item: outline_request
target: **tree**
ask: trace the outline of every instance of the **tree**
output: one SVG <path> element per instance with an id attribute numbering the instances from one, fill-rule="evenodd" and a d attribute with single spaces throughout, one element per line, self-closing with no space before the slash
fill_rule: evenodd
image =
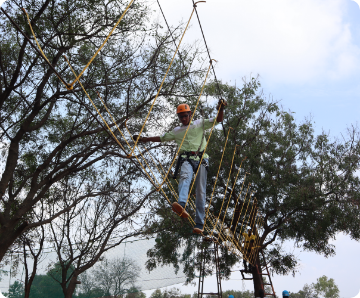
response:
<path id="1" fill-rule="evenodd" d="M 314 290 L 313 285 L 311 285 L 305 284 L 302 290 L 298 290 L 300 291 L 296 293 L 291 293 L 291 297 L 298 298 L 310 298 L 315 297 L 316 294 L 315 294 Z"/>
<path id="2" fill-rule="evenodd" d="M 182 294 L 180 290 L 177 288 L 172 288 L 168 290 L 164 288 L 163 292 L 161 289 L 156 289 L 150 296 L 150 298 L 189 298 L 192 296 L 189 294 Z"/>
<path id="3" fill-rule="evenodd" d="M 242 184 L 241 178 L 235 182 L 235 172 L 243 159 L 247 157 L 242 166 L 241 176 L 244 177 L 245 172 L 250 173 L 247 178 L 256 194 L 258 211 L 264 222 L 260 230 L 254 231 L 258 238 L 259 251 L 254 264 L 260 268 L 264 265 L 261 256 L 263 252 L 274 273 L 281 274 L 295 273 L 297 269 L 297 259 L 292 253 L 281 250 L 281 242 L 293 240 L 299 247 L 328 256 L 334 255 L 334 247 L 328 242 L 339 232 L 347 233 L 357 241 L 360 237 L 359 221 L 360 183 L 357 173 L 359 169 L 360 151 L 359 132 L 357 127 L 350 127 L 341 138 L 333 139 L 324 132 L 315 136 L 312 119 L 306 119 L 300 124 L 296 123 L 293 114 L 284 110 L 275 102 L 266 99 L 259 90 L 260 84 L 254 77 L 240 88 L 223 84 L 220 87 L 223 97 L 229 102 L 221 128 L 214 131 L 207 150 L 211 158 L 208 176 L 207 194 L 211 193 L 219 165 L 228 129 L 232 128 L 219 177 L 210 209 L 215 216 L 225 217 L 224 224 L 239 240 L 242 233 L 239 212 L 232 218 L 233 212 L 225 214 L 224 207 L 221 211 L 223 195 L 227 189 L 225 202 L 229 204 L 229 210 L 240 210 L 243 203 L 243 197 L 238 197 Z M 148 251 L 149 260 L 147 266 L 149 270 L 160 264 L 184 264 L 184 271 L 190 280 L 195 278 L 195 269 L 199 267 L 199 257 L 192 257 L 194 251 L 200 253 L 200 243 L 191 234 L 188 223 L 175 216 L 163 203 L 163 199 L 159 197 L 157 215 L 163 220 L 153 226 L 155 230 L 162 226 L 162 231 L 158 232 L 155 247 Z M 230 268 L 238 259 L 223 248 L 220 264 Z M 262 287 L 262 279 L 254 266 L 251 272 L 254 282 L 254 294 Z M 217 85 L 214 83 L 207 86 L 206 93 L 209 99 L 217 94 Z M 235 146 L 238 146 L 230 181 L 227 187 L 227 180 Z M 205 117 L 209 117 L 214 107 L 206 104 L 203 109 Z M 230 270 L 220 270 L 225 278 L 230 275 Z M 180 249 L 185 247 L 184 252 L 180 254 Z"/>
<path id="4" fill-rule="evenodd" d="M 17 238 L 27 230 L 50 222 L 82 201 L 98 195 L 111 195 L 112 172 L 120 160 L 126 161 L 125 170 L 132 168 L 138 171 L 136 183 L 147 185 L 147 191 L 153 183 L 137 161 L 124 139 L 112 123 L 109 127 L 119 140 L 119 144 L 108 131 L 78 84 L 71 90 L 66 89 L 59 78 L 54 75 L 54 67 L 64 82 L 73 82 L 74 75 L 63 57 L 65 53 L 76 73 L 81 71 L 101 44 L 128 4 L 125 0 L 66 1 L 62 0 L 9 0 L 3 4 L 0 22 L 0 128 L 0 139 L 4 168 L 0 182 L 0 262 Z M 129 118 L 128 129 L 133 133 L 139 130 L 160 86 L 174 50 L 168 35 L 162 33 L 160 27 L 150 21 L 150 11 L 142 1 L 135 1 L 105 46 L 91 64 L 80 80 L 107 121 L 111 120 L 96 94 L 95 90 L 101 94 L 105 103 L 110 110 L 120 130 L 125 131 L 125 120 Z M 198 51 L 195 47 L 187 47 L 183 63 L 175 60 L 151 113 L 145 132 L 157 126 L 167 115 L 167 106 L 160 102 L 163 96 L 178 98 L 180 94 L 184 98 L 193 97 L 188 88 L 190 74 L 196 82 L 202 75 L 202 66 L 194 70 L 190 67 Z M 29 42 L 12 24 L 5 13 L 30 37 L 31 33 L 21 8 L 28 12 L 36 35 L 52 67 L 31 47 Z M 51 210 L 54 203 L 61 198 L 68 185 L 84 187 L 63 209 Z M 40 210 L 53 211 L 39 221 L 35 215 Z M 126 141 L 131 142 L 131 137 L 126 133 Z M 133 181 L 128 181 L 129 187 L 133 187 Z M 164 150 L 170 150 L 164 145 Z"/>
<path id="5" fill-rule="evenodd" d="M 8 298 L 23 298 L 24 296 L 24 287 L 22 283 L 18 281 L 16 281 L 12 284 L 11 284 L 7 293 L 4 293 L 4 296 Z"/>
<path id="6" fill-rule="evenodd" d="M 325 276 L 321 276 L 323 277 L 318 278 L 316 283 L 312 283 L 311 285 L 305 284 L 303 288 L 303 289 L 296 293 L 291 293 L 291 297 L 298 298 L 307 298 L 314 297 L 318 298 L 322 297 L 327 298 L 338 298 L 339 296 L 339 290 L 333 279 Z"/>
<path id="7" fill-rule="evenodd" d="M 24 287 L 24 298 L 30 298 L 30 293 L 31 287 L 36 275 L 37 271 L 38 265 L 41 261 L 43 255 L 43 251 L 45 239 L 45 229 L 43 225 L 32 230 L 28 231 L 19 237 L 19 239 L 22 244 L 23 259 L 22 263 L 24 264 L 25 273 L 24 282 L 25 286 Z M 32 269 L 30 273 L 29 266 L 30 268 L 29 262 L 29 258 L 28 254 L 30 254 L 31 264 L 32 262 Z"/>
<path id="8" fill-rule="evenodd" d="M 146 294 L 142 292 L 135 287 L 134 286 L 130 288 L 127 292 L 125 296 L 125 298 L 146 298 Z"/>
<path id="9" fill-rule="evenodd" d="M 95 298 L 105 296 L 105 293 L 103 289 L 98 287 L 94 286 L 93 281 L 87 271 L 86 271 L 82 274 L 81 274 L 79 278 L 81 281 L 80 289 L 77 296 L 79 298 Z"/>
<path id="10" fill-rule="evenodd" d="M 91 270 L 79 276 L 82 283 L 80 287 L 80 292 L 86 295 L 96 289 L 101 289 L 105 296 L 121 296 L 126 295 L 130 297 L 137 297 L 142 298 L 142 294 L 135 285 L 140 273 L 140 267 L 136 264 L 134 260 L 127 258 L 117 258 L 109 260 L 105 258 Z"/>
<path id="11" fill-rule="evenodd" d="M 59 285 L 52 277 L 49 273 L 42 275 L 35 275 L 35 277 L 30 289 L 30 298 L 46 298 L 51 297 L 57 298 L 61 298 L 65 297 L 60 286 Z M 54 274 L 56 270 L 57 271 L 60 269 L 58 268 L 51 273 Z"/>
<path id="12" fill-rule="evenodd" d="M 141 190 L 129 189 L 127 182 L 128 180 L 136 180 L 137 171 L 126 171 L 123 169 L 119 172 L 115 172 L 114 177 L 111 183 L 113 190 L 110 196 L 99 196 L 89 200 L 80 203 L 75 207 L 56 218 L 49 225 L 50 229 L 49 241 L 57 255 L 57 260 L 61 269 L 62 273 L 56 280 L 61 285 L 65 297 L 72 297 L 78 283 L 78 279 L 81 274 L 96 264 L 102 257 L 103 253 L 115 247 L 127 239 L 134 236 L 140 235 L 147 222 L 146 217 L 141 217 L 141 221 L 134 227 L 135 222 L 132 217 L 141 209 L 148 196 L 143 194 Z M 112 288 L 112 292 L 117 293 L 124 291 L 122 286 L 127 285 L 126 278 L 135 279 L 131 270 L 125 270 L 124 276 L 114 270 L 128 266 L 132 267 L 132 264 L 125 264 L 120 265 L 112 265 L 113 271 L 104 271 L 103 274 L 99 274 L 95 281 L 102 280 L 106 284 L 104 277 L 106 272 L 108 272 L 108 280 L 111 286 L 114 286 L 114 281 L 118 283 L 118 287 Z M 99 288 L 103 288 L 105 294 L 110 295 L 103 287 L 99 284 Z M 66 195 L 62 204 L 67 205 Z M 150 194 L 155 190 L 151 190 Z"/>
<path id="13" fill-rule="evenodd" d="M 335 285 L 334 279 L 330 278 L 328 279 L 325 275 L 317 279 L 317 281 L 313 286 L 314 289 L 317 297 L 332 298 L 339 298 L 339 290 L 336 284 Z"/>

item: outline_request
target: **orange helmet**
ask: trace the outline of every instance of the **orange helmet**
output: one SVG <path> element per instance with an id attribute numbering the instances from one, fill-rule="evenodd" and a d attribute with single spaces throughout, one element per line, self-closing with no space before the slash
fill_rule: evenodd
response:
<path id="1" fill-rule="evenodd" d="M 189 105 L 185 104 L 180 104 L 177 108 L 177 114 L 184 112 L 191 112 Z"/>

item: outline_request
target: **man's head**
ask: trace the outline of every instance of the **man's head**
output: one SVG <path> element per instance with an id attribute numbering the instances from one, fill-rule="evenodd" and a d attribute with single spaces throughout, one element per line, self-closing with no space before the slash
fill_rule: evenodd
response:
<path id="1" fill-rule="evenodd" d="M 177 108 L 177 114 L 181 123 L 184 125 L 188 125 L 190 123 L 191 115 L 192 114 L 190 109 L 189 105 L 185 104 L 180 104 Z"/>
<path id="2" fill-rule="evenodd" d="M 248 230 L 248 235 L 251 235 L 252 231 L 252 229 L 250 227 Z"/>

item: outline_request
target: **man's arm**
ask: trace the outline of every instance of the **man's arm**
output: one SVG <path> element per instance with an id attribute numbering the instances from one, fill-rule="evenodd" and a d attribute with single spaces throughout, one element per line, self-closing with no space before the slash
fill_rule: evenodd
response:
<path id="1" fill-rule="evenodd" d="M 156 136 L 154 137 L 140 137 L 141 138 L 137 141 L 139 142 L 147 143 L 148 142 L 161 142 L 160 136 Z M 136 141 L 136 140 L 139 136 L 138 135 L 134 135 L 133 137 L 135 141 Z"/>

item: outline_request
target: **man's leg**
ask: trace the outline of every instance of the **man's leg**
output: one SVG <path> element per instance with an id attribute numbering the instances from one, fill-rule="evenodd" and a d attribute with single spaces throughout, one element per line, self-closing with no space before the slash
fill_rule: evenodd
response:
<path id="1" fill-rule="evenodd" d="M 195 224 L 196 222 L 195 228 L 197 228 L 201 231 L 203 230 L 205 213 L 206 191 L 207 170 L 203 164 L 200 164 L 196 180 L 196 211 Z"/>
<path id="2" fill-rule="evenodd" d="M 188 198 L 189 190 L 193 174 L 193 169 L 191 165 L 188 161 L 184 161 L 181 167 L 179 178 L 179 183 L 178 187 L 179 195 L 178 203 L 184 208 Z"/>

